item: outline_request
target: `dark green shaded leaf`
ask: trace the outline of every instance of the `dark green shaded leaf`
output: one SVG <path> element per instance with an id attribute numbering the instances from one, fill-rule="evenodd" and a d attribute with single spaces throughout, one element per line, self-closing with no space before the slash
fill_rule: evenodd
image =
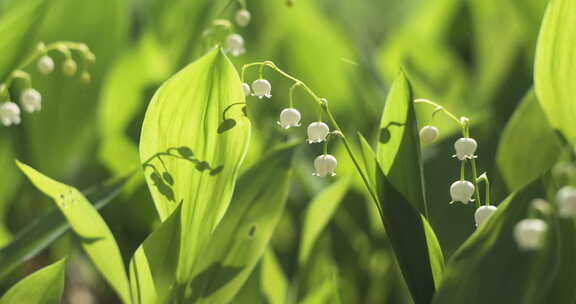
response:
<path id="1" fill-rule="evenodd" d="M 7 291 L 0 300 L 0 304 L 15 304 L 19 303 L 26 304 L 60 304 L 64 288 L 66 260 L 64 259 L 41 269 L 24 278 Z"/>

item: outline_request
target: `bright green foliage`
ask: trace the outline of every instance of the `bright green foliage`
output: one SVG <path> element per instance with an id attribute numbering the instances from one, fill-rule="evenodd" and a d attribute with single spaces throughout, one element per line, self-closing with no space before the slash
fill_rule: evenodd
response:
<path id="1" fill-rule="evenodd" d="M 270 247 L 265 252 L 262 258 L 261 263 L 260 288 L 270 304 L 282 304 L 286 303 L 289 289 L 289 283 L 274 252 Z"/>
<path id="2" fill-rule="evenodd" d="M 535 252 L 528 252 L 520 250 L 513 237 L 513 229 L 518 222 L 527 217 L 530 203 L 539 192 L 542 186 L 540 180 L 536 180 L 510 196 L 499 205 L 498 209 L 457 251 L 448 262 L 440 288 L 434 298 L 434 303 L 448 304 L 455 303 L 541 303 L 550 301 L 554 290 L 562 290 L 562 295 L 550 303 L 572 303 L 576 292 L 572 285 L 575 279 L 574 264 L 566 258 L 574 253 L 574 246 L 567 242 L 576 238 L 573 226 L 560 228 L 558 219 L 551 216 L 546 219 L 548 223 L 548 234 L 545 247 Z"/>
<path id="3" fill-rule="evenodd" d="M 497 163 L 501 173 L 509 189 L 516 190 L 534 179 L 552 167 L 557 160 L 561 152 L 562 146 L 560 141 L 556 134 L 549 124 L 546 117 L 539 104 L 533 90 L 530 90 L 523 99 L 508 123 L 501 136 L 498 148 L 497 157 Z"/>
<path id="4" fill-rule="evenodd" d="M 61 298 L 63 293 L 64 287 L 66 264 L 66 258 L 55 263 L 45 267 L 37 271 L 26 277 L 16 284 L 0 298 L 0 304 L 15 304 L 19 303 L 26 304 L 57 304 L 61 303 Z"/>
<path id="5" fill-rule="evenodd" d="M 74 232 L 78 237 L 82 246 L 96 267 L 120 296 L 124 303 L 130 303 L 130 293 L 128 281 L 121 255 L 115 240 L 109 228 L 96 210 L 88 200 L 76 189 L 67 185 L 60 183 L 45 176 L 34 169 L 18 161 L 18 165 L 22 171 L 37 188 L 52 199 L 63 214 Z"/>
<path id="6" fill-rule="evenodd" d="M 245 104 L 241 83 L 236 71 L 227 58 L 216 48 L 166 81 L 155 94 L 148 108 L 142 128 L 140 147 L 140 154 L 148 184 L 161 219 L 165 220 L 178 205 L 182 203 L 181 218 L 182 231 L 186 231 L 186 237 L 182 236 L 178 272 L 179 283 L 185 281 L 189 276 L 199 249 L 203 247 L 208 238 L 226 211 L 231 197 L 236 176 L 247 147 L 250 130 L 250 124 L 243 111 Z"/>
<path id="7" fill-rule="evenodd" d="M 538 99 L 552 126 L 561 131 L 569 142 L 576 143 L 576 129 L 573 124 L 576 119 L 576 105 L 574 101 L 573 88 L 576 77 L 576 21 L 576 2 L 572 0 L 551 0 L 541 27 L 537 46 L 534 76 L 535 88 Z"/>
<path id="8" fill-rule="evenodd" d="M 306 211 L 302 236 L 299 252 L 299 261 L 300 265 L 305 265 L 317 239 L 332 218 L 341 203 L 344 196 L 348 190 L 350 179 L 346 177 L 339 180 L 318 194 L 310 204 Z"/>

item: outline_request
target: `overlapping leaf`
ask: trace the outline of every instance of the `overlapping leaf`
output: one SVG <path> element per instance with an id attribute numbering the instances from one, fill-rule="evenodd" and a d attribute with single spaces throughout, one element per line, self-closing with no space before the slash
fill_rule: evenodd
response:
<path id="1" fill-rule="evenodd" d="M 66 260 L 64 259 L 41 269 L 24 278 L 7 291 L 0 299 L 0 304 L 14 304 L 18 303 L 35 304 L 60 304 L 64 288 Z"/>

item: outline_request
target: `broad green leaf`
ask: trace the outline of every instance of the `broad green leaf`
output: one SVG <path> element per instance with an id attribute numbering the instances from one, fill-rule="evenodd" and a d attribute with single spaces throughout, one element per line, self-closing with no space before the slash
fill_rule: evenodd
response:
<path id="1" fill-rule="evenodd" d="M 388 180 L 419 212 L 427 216 L 427 209 L 424 188 L 420 146 L 417 127 L 411 86 L 404 74 L 400 73 L 393 83 L 387 98 L 380 125 L 377 149 L 377 160 Z"/>
<path id="2" fill-rule="evenodd" d="M 130 293 L 128 280 L 120 252 L 113 235 L 108 227 L 96 209 L 92 205 L 78 190 L 74 188 L 51 179 L 32 168 L 18 161 L 17 164 L 21 170 L 36 187 L 42 192 L 53 199 L 55 203 L 66 219 L 74 232 L 79 238 L 83 248 L 96 267 L 112 287 L 118 294 L 124 303 L 130 303 Z"/>
<path id="3" fill-rule="evenodd" d="M 44 0 L 32 0 L 28 1 L 23 1 L 17 5 L 12 6 L 0 19 L 0 49 L 0 82 L 3 82 L 10 72 L 18 67 L 29 53 L 34 45 L 37 30 L 44 17 L 45 13 L 48 8 L 48 1 Z"/>
<path id="4" fill-rule="evenodd" d="M 169 298 L 174 290 L 175 277 L 180 241 L 180 212 L 181 208 L 177 208 L 166 221 L 162 222 L 135 252 L 130 265 L 130 280 L 134 302 L 144 304 L 165 303 L 169 302 Z"/>
<path id="5" fill-rule="evenodd" d="M 261 263 L 260 284 L 260 288 L 268 301 L 269 304 L 283 304 L 287 303 L 287 299 L 289 288 L 289 282 L 281 267 L 273 250 L 270 246 L 265 252 L 262 258 Z"/>
<path id="6" fill-rule="evenodd" d="M 560 247 L 558 243 L 559 233 L 557 220 L 551 217 L 548 220 L 548 235 L 546 245 L 536 252 L 529 252 L 520 250 L 513 237 L 513 231 L 516 224 L 528 216 L 528 209 L 532 200 L 539 194 L 542 187 L 540 180 L 536 180 L 511 195 L 498 206 L 498 210 L 454 253 L 447 265 L 442 282 L 434 298 L 433 303 L 445 304 L 456 303 L 542 303 L 549 300 L 547 294 L 558 271 L 558 260 Z"/>
<path id="7" fill-rule="evenodd" d="M 415 303 L 430 303 L 436 288 L 441 280 L 444 264 L 443 254 L 440 245 L 432 228 L 426 219 L 388 180 L 380 166 L 375 160 L 375 155 L 365 139 L 360 137 L 362 152 L 365 159 L 365 166 L 367 170 L 375 170 L 368 174 L 373 177 L 373 187 L 377 192 L 379 203 L 382 209 L 382 220 L 405 281 Z"/>
<path id="8" fill-rule="evenodd" d="M 67 231 L 70 227 L 66 220 L 59 211 L 54 210 L 29 225 L 16 235 L 13 241 L 0 249 L 0 278 L 8 274 L 21 264 L 35 256 L 40 252 L 51 244 Z M 100 209 L 109 203 L 112 199 L 118 195 L 126 183 L 129 177 L 127 177 L 114 182 L 83 191 L 88 201 L 93 202 L 96 209 Z"/>
<path id="9" fill-rule="evenodd" d="M 195 266 L 192 280 L 189 285 L 188 300 L 195 303 L 228 303 L 243 285 L 264 252 L 284 209 L 289 185 L 291 159 L 296 145 L 292 143 L 283 145 L 264 158 L 240 177 L 234 197 L 229 209 L 206 245 L 202 251 L 202 258 L 198 260 Z"/>
<path id="10" fill-rule="evenodd" d="M 536 52 L 534 79 L 536 94 L 540 103 L 552 126 L 561 131 L 569 142 L 576 143 L 576 129 L 573 124 L 576 119 L 576 104 L 574 103 L 573 88 L 576 77 L 576 21 L 576 2 L 572 0 L 550 0 L 540 31 Z"/>
<path id="11" fill-rule="evenodd" d="M 181 235 L 181 249 L 177 278 L 180 283 L 186 281 L 189 277 L 199 249 L 203 247 L 228 207 L 233 190 L 238 170 L 247 149 L 250 130 L 250 123 L 243 113 L 245 102 L 240 80 L 233 66 L 220 49 L 214 49 L 203 57 L 191 64 L 164 83 L 155 94 L 148 108 L 143 124 L 140 143 L 140 156 L 143 163 L 146 178 L 161 220 L 165 220 L 178 205 L 182 203 L 181 218 L 181 229 L 187 233 Z"/>
<path id="12" fill-rule="evenodd" d="M 350 179 L 349 177 L 344 177 L 331 185 L 318 194 L 310 203 L 306 211 L 304 222 L 304 225 L 301 238 L 302 238 L 299 250 L 299 256 L 298 260 L 300 265 L 305 265 L 317 239 L 331 219 L 338 208 L 344 196 L 347 192 L 349 187 Z"/>
<path id="13" fill-rule="evenodd" d="M 31 274 L 20 281 L 12 287 L 4 294 L 0 300 L 0 304 L 14 304 L 18 303 L 27 304 L 60 304 L 64 288 L 66 264 L 66 258 L 55 263 L 45 267 Z"/>
<path id="14" fill-rule="evenodd" d="M 558 158 L 562 149 L 561 143 L 553 129 L 550 126 L 545 115 L 540 106 L 533 90 L 530 90 L 526 95 L 507 124 L 500 139 L 497 154 L 497 161 L 498 167 L 507 185 L 510 190 L 516 190 L 539 176 L 552 167 Z"/>
<path id="15" fill-rule="evenodd" d="M 573 304 L 576 299 L 576 290 L 574 287 L 574 283 L 576 280 L 576 265 L 573 260 L 576 255 L 576 222 L 572 219 L 561 219 L 558 224 L 558 228 L 560 232 L 559 240 L 560 244 L 560 254 L 557 259 L 558 259 L 560 265 L 559 270 L 555 277 L 547 296 L 543 296 L 549 303 L 568 304 Z"/>
<path id="16" fill-rule="evenodd" d="M 6 214 L 9 209 L 12 195 L 17 192 L 17 187 L 21 181 L 21 176 L 13 161 L 15 157 L 15 152 L 13 147 L 11 138 L 6 130 L 0 130 L 0 168 L 2 168 L 2 183 L 0 183 L 0 246 L 4 246 L 11 240 L 12 236 L 6 225 Z M 4 263 L 0 262 L 0 266 Z"/>

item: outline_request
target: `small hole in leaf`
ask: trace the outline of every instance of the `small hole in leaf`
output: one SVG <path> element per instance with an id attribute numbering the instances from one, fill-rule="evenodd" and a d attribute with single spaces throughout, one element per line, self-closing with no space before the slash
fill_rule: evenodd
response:
<path id="1" fill-rule="evenodd" d="M 256 232 L 256 226 L 254 225 L 252 225 L 249 230 L 248 234 L 249 238 L 253 238 Z"/>

